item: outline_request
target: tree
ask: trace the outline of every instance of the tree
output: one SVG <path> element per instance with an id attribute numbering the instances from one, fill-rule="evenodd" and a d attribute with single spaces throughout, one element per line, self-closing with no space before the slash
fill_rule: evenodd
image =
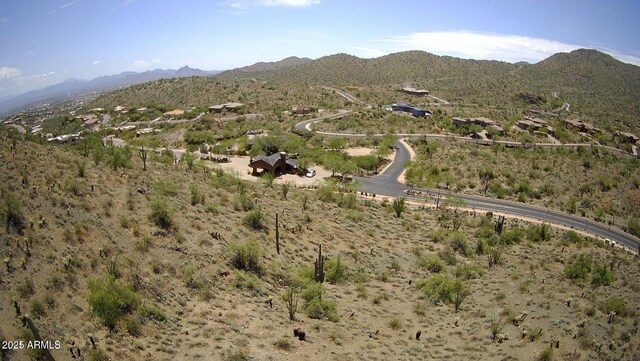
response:
<path id="1" fill-rule="evenodd" d="M 347 143 L 347 139 L 343 137 L 334 137 L 330 139 L 328 144 L 330 149 L 335 150 L 339 149 L 344 148 Z"/>
<path id="2" fill-rule="evenodd" d="M 392 206 L 397 218 L 401 218 L 400 217 L 402 213 L 406 208 L 405 201 L 406 203 L 406 198 L 404 197 L 398 197 L 393 200 L 393 202 Z"/>
<path id="3" fill-rule="evenodd" d="M 486 195 L 488 188 L 489 182 L 494 179 L 496 178 L 496 176 L 493 170 L 489 168 L 485 168 L 478 170 L 478 174 L 481 181 L 484 185 L 484 192 Z"/>
<path id="4" fill-rule="evenodd" d="M 181 156 L 181 161 L 185 162 L 187 165 L 188 169 L 192 170 L 196 159 L 196 156 L 192 153 L 188 151 Z"/>

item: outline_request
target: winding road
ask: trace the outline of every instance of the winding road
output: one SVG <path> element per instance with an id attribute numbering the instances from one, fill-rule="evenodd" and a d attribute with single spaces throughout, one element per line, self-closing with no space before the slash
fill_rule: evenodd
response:
<path id="1" fill-rule="evenodd" d="M 640 250 L 640 239 L 614 228 L 592 220 L 537 206 L 505 200 L 459 193 L 450 193 L 442 190 L 408 186 L 398 181 L 398 177 L 402 174 L 407 162 L 411 160 L 410 152 L 404 144 L 398 140 L 396 144 L 396 154 L 392 163 L 379 175 L 372 177 L 354 177 L 359 183 L 358 191 L 393 197 L 405 197 L 409 200 L 436 203 L 436 195 L 463 198 L 467 208 L 477 210 L 497 212 L 528 219 L 532 219 L 559 225 L 604 238 L 612 240 L 633 250 Z M 301 121 L 295 125 L 297 132 L 312 131 L 311 125 L 324 120 L 340 118 L 353 112 L 344 110 L 338 113 Z M 452 136 L 435 134 L 398 134 L 398 138 L 405 137 L 425 136 L 435 139 L 451 139 Z M 532 145 L 538 147 L 563 147 L 592 146 L 589 144 L 564 144 L 538 143 Z M 315 133 L 330 136 L 359 137 L 369 136 L 364 134 L 319 132 Z M 520 143 L 505 141 L 495 141 L 495 143 L 521 145 Z M 453 137 L 455 139 L 467 141 L 477 141 L 466 137 Z M 423 193 L 418 195 L 411 191 L 417 191 Z M 375 134 L 379 136 L 383 134 Z"/>

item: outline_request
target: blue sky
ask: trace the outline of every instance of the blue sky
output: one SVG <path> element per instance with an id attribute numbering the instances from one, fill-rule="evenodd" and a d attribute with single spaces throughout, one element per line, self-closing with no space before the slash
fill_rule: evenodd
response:
<path id="1" fill-rule="evenodd" d="M 415 49 L 465 58 L 537 62 L 557 52 L 567 52 L 582 46 L 602 50 L 625 62 L 640 65 L 640 26 L 635 22 L 640 14 L 640 1 L 548 0 L 525 1 L 503 0 L 467 1 L 303 0 L 0 0 L 0 98 L 49 85 L 71 78 L 85 79 L 127 71 L 141 71 L 159 68 L 176 68 L 186 65 L 207 70 L 223 70 L 263 61 L 276 61 L 289 56 L 316 58 L 341 52 L 369 58 L 394 52 Z"/>

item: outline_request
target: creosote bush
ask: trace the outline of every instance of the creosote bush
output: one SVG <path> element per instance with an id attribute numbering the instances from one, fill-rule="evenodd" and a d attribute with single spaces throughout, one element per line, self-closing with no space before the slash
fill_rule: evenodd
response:
<path id="1" fill-rule="evenodd" d="M 88 298 L 88 302 L 94 313 L 110 331 L 114 331 L 119 321 L 126 315 L 135 310 L 139 302 L 139 297 L 135 291 L 129 286 L 117 282 L 113 277 L 108 276 L 101 279 L 90 279 L 88 282 L 89 293 Z"/>
<path id="2" fill-rule="evenodd" d="M 248 226 L 256 230 L 261 230 L 264 226 L 263 222 L 264 220 L 264 216 L 260 208 L 255 208 L 247 213 L 243 219 L 243 223 Z"/>
<path id="3" fill-rule="evenodd" d="M 164 229 L 169 229 L 173 226 L 172 213 L 167 202 L 166 198 L 162 197 L 158 197 L 153 200 L 150 205 L 152 211 L 150 217 L 153 222 L 158 226 Z"/>
<path id="4" fill-rule="evenodd" d="M 262 273 L 261 256 L 262 258 L 263 253 L 258 243 L 254 240 L 250 240 L 241 243 L 237 242 L 231 243 L 228 250 L 231 256 L 231 262 L 234 267 L 238 269 L 256 273 L 258 274 Z"/>

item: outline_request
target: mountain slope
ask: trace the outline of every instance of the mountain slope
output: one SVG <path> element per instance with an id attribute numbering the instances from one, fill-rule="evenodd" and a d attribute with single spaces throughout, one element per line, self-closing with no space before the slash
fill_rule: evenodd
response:
<path id="1" fill-rule="evenodd" d="M 82 93 L 102 91 L 119 88 L 161 79 L 168 78 L 200 76 L 209 76 L 219 73 L 216 71 L 204 71 L 186 66 L 177 70 L 169 69 L 157 69 L 140 73 L 134 72 L 125 72 L 115 75 L 98 77 L 89 81 L 73 79 L 41 89 L 28 92 L 4 101 L 0 105 L 0 113 L 6 113 L 37 104 L 37 103 L 47 101 L 53 101 L 67 97 L 77 95 Z"/>

